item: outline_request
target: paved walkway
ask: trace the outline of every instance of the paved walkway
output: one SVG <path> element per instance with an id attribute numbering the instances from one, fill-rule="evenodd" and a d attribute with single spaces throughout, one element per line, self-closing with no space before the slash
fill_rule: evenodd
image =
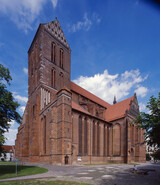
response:
<path id="1" fill-rule="evenodd" d="M 146 164 L 141 163 L 138 167 L 138 172 L 139 173 L 135 174 L 131 172 L 132 165 L 118 164 L 106 165 L 84 166 L 57 166 L 38 164 L 34 164 L 34 165 L 46 168 L 49 170 L 47 173 L 28 176 L 19 177 L 10 179 L 0 180 L 0 182 L 3 181 L 19 180 L 34 179 L 44 179 L 50 177 L 57 177 L 52 180 L 64 180 L 71 181 L 84 182 L 97 185 L 104 185 L 102 184 L 111 185 L 160 185 L 160 163 L 153 164 L 149 163 L 144 163 Z M 143 174 L 144 170 L 149 172 L 148 173 L 147 175 Z M 30 165 L 29 162 L 28 165 Z"/>

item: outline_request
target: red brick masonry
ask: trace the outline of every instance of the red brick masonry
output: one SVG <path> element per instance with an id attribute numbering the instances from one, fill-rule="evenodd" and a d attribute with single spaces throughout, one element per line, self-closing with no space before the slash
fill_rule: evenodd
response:
<path id="1" fill-rule="evenodd" d="M 62 29 L 57 19 L 51 22 L 40 25 L 32 42 L 28 52 L 28 101 L 24 113 L 22 123 L 19 127 L 17 137 L 15 144 L 16 156 L 20 161 L 39 162 L 54 164 L 70 164 L 101 163 L 114 161 L 115 162 L 145 162 L 144 130 L 140 129 L 136 129 L 135 125 L 130 123 L 139 113 L 139 108 L 136 95 L 123 101 L 111 105 L 81 87 L 70 81 L 71 50 L 67 42 Z"/>

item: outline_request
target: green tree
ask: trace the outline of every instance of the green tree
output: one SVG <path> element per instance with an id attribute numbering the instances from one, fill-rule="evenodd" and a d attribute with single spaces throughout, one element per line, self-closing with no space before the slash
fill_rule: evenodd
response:
<path id="1" fill-rule="evenodd" d="M 142 111 L 138 117 L 133 121 L 138 125 L 136 126 L 141 127 L 145 129 L 146 131 L 146 142 L 151 146 L 157 146 L 157 148 L 160 147 L 160 93 L 159 93 L 157 98 L 153 96 L 151 96 L 148 103 L 147 104 L 146 108 L 150 109 L 148 114 L 143 112 Z"/>
<path id="2" fill-rule="evenodd" d="M 7 90 L 7 85 L 10 85 L 10 82 L 12 79 L 10 75 L 9 69 L 4 67 L 1 63 L 0 66 L 0 154 L 2 150 L 2 147 L 1 147 L 4 143 L 6 138 L 4 137 L 4 133 L 7 132 L 10 126 L 9 122 L 11 122 L 11 120 L 14 120 L 19 123 L 21 122 L 21 117 L 17 111 L 16 110 L 19 105 L 17 101 L 15 101 L 13 96 L 11 92 Z"/>

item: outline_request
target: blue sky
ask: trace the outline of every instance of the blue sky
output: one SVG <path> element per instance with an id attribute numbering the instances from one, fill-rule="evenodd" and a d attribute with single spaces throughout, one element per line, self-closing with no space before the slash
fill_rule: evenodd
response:
<path id="1" fill-rule="evenodd" d="M 66 37 L 72 51 L 71 56 L 71 80 L 82 86 L 108 102 L 112 103 L 114 95 L 116 95 L 118 102 L 131 96 L 136 92 L 140 106 L 140 110 L 145 111 L 145 106 L 151 95 L 158 95 L 160 84 L 160 35 L 160 9 L 148 1 L 142 0 L 100 0 L 98 1 L 92 0 L 34 0 L 30 1 L 26 0 L 0 0 L 0 63 L 9 68 L 13 79 L 10 88 L 16 100 L 21 104 L 18 110 L 22 115 L 27 99 L 28 81 L 28 65 L 27 52 L 38 27 L 39 23 L 45 23 L 53 20 L 57 17 L 61 25 Z M 13 144 L 17 130 L 18 124 L 12 121 L 9 133 L 5 133 L 7 138 L 6 144 Z"/>

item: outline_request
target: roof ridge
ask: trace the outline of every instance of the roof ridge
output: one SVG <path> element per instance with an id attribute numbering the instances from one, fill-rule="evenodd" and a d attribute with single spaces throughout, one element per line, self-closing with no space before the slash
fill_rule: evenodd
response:
<path id="1" fill-rule="evenodd" d="M 133 100 L 135 96 L 132 96 L 128 98 L 118 102 L 117 103 L 112 105 L 112 107 L 115 105 L 123 102 L 133 98 Z"/>
<path id="2" fill-rule="evenodd" d="M 102 99 L 95 95 L 89 91 L 88 91 L 82 87 L 71 81 L 71 90 L 72 90 L 82 95 L 85 97 L 86 97 L 96 103 L 104 107 L 108 108 L 108 107 L 112 105 Z M 76 91 L 76 89 L 74 89 L 73 85 L 76 86 L 82 90 L 84 92 L 79 92 L 78 90 Z M 92 95 L 94 97 L 89 97 Z M 94 99 L 95 97 L 96 99 L 97 100 Z M 83 94 L 86 93 L 87 93 L 87 94 Z M 88 96 L 86 95 L 88 94 Z"/>

